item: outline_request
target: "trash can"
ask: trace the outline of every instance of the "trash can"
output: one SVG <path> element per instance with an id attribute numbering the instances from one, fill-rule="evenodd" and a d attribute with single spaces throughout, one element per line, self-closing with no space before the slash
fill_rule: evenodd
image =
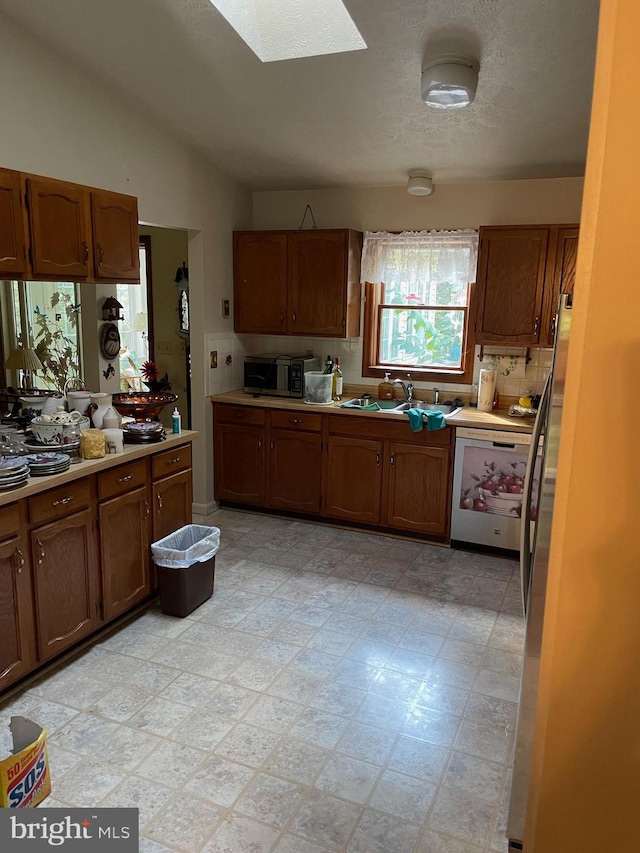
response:
<path id="1" fill-rule="evenodd" d="M 218 549 L 221 531 L 215 527 L 190 524 L 152 544 L 152 556 L 157 569 L 161 609 L 164 614 L 182 617 L 186 616 L 211 597 L 213 593 L 215 565 L 215 555 Z"/>

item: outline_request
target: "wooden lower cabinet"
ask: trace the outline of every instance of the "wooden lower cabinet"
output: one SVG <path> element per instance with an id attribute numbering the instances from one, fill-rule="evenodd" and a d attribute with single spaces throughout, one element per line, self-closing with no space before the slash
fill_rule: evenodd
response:
<path id="1" fill-rule="evenodd" d="M 28 547 L 19 534 L 0 542 L 0 690 L 27 673 L 32 667 L 35 661 L 33 638 L 34 624 L 30 566 L 28 559 Z"/>
<path id="2" fill-rule="evenodd" d="M 386 526 L 444 537 L 447 531 L 449 514 L 449 468 L 450 454 L 448 449 L 436 447 L 410 445 L 395 442 L 388 445 L 386 462 L 387 482 L 384 505 L 383 522 Z"/>
<path id="3" fill-rule="evenodd" d="M 98 605 L 98 579 L 96 538 L 93 511 L 87 509 L 30 531 L 37 623 L 38 656 L 40 661 L 44 661 L 56 655 L 93 631 L 99 622 Z"/>
<path id="4" fill-rule="evenodd" d="M 152 488 L 152 504 L 153 508 L 152 533 L 152 538 L 154 542 L 161 539 L 185 525 L 191 523 L 192 517 L 192 470 L 188 470 L 154 482 Z"/>
<path id="5" fill-rule="evenodd" d="M 102 559 L 103 609 L 105 621 L 124 612 L 150 594 L 150 504 L 148 487 L 144 486 L 99 504 L 100 540 Z"/>
<path id="6" fill-rule="evenodd" d="M 353 437 L 332 436 L 328 438 L 325 492 L 326 496 L 324 511 L 327 516 L 374 525 L 380 522 L 381 514 L 382 470 L 382 442 L 373 440 L 363 440 Z"/>
<path id="7" fill-rule="evenodd" d="M 265 478 L 264 429 L 260 426 L 221 423 L 217 425 L 215 436 L 215 477 L 214 492 L 216 500 L 224 500 L 251 505 L 263 505 L 265 501 Z"/>
<path id="8" fill-rule="evenodd" d="M 270 439 L 268 455 L 268 506 L 275 508 L 318 515 L 321 505 L 322 444 L 321 434 L 285 430 L 272 430 Z"/>

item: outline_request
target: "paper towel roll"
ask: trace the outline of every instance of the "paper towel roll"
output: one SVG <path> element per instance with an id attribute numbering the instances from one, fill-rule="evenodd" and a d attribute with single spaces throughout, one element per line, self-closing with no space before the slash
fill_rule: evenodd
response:
<path id="1" fill-rule="evenodd" d="M 494 369 L 481 369 L 479 375 L 478 404 L 478 410 L 488 412 L 492 411 L 495 388 L 496 374 Z"/>

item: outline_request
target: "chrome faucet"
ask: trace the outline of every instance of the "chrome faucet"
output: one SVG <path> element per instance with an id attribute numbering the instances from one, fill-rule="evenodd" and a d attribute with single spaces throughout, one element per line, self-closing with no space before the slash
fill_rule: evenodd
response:
<path id="1" fill-rule="evenodd" d="M 438 404 L 439 402 L 439 389 L 436 387 L 433 388 L 434 394 L 434 404 Z"/>
<path id="2" fill-rule="evenodd" d="M 393 380 L 393 384 L 399 384 L 405 394 L 406 400 L 409 404 L 413 402 L 413 394 L 414 388 L 412 383 L 410 374 L 408 372 L 407 377 L 407 381 L 406 383 L 402 380 L 398 378 Z"/>

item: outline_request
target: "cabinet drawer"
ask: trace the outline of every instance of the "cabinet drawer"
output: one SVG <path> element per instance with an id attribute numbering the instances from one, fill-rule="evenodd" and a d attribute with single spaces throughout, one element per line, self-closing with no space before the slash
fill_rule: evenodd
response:
<path id="1" fill-rule="evenodd" d="M 32 524 L 42 524 L 63 517 L 90 506 L 91 502 L 91 479 L 86 479 L 74 481 L 36 496 L 29 498 L 29 516 Z"/>
<path id="2" fill-rule="evenodd" d="M 146 460 L 139 460 L 115 468 L 98 475 L 98 490 L 100 501 L 115 496 L 147 484 L 147 469 Z"/>
<path id="3" fill-rule="evenodd" d="M 20 527 L 20 516 L 18 502 L 4 507 L 0 508 L 0 540 L 8 537 L 19 531 Z"/>
<path id="4" fill-rule="evenodd" d="M 281 429 L 295 429 L 305 431 L 321 432 L 321 420 L 322 416 L 318 414 L 311 414 L 288 411 L 271 411 L 271 427 Z"/>
<path id="5" fill-rule="evenodd" d="M 152 459 L 152 476 L 154 480 L 169 475 L 174 474 L 187 469 L 191 467 L 191 445 L 184 445 L 155 455 Z"/>
<path id="6" fill-rule="evenodd" d="M 425 429 L 418 432 L 411 432 L 407 418 L 403 415 L 395 415 L 396 420 L 382 419 L 375 416 L 329 415 L 329 435 L 360 436 L 364 438 L 379 439 L 399 440 L 409 444 L 447 447 L 451 445 L 453 430 L 449 427 L 439 430 L 429 431 Z"/>
<path id="7" fill-rule="evenodd" d="M 238 405 L 223 405 L 215 406 L 215 420 L 219 423 L 241 423 L 253 425 L 264 425 L 266 413 L 264 409 L 255 407 Z"/>

